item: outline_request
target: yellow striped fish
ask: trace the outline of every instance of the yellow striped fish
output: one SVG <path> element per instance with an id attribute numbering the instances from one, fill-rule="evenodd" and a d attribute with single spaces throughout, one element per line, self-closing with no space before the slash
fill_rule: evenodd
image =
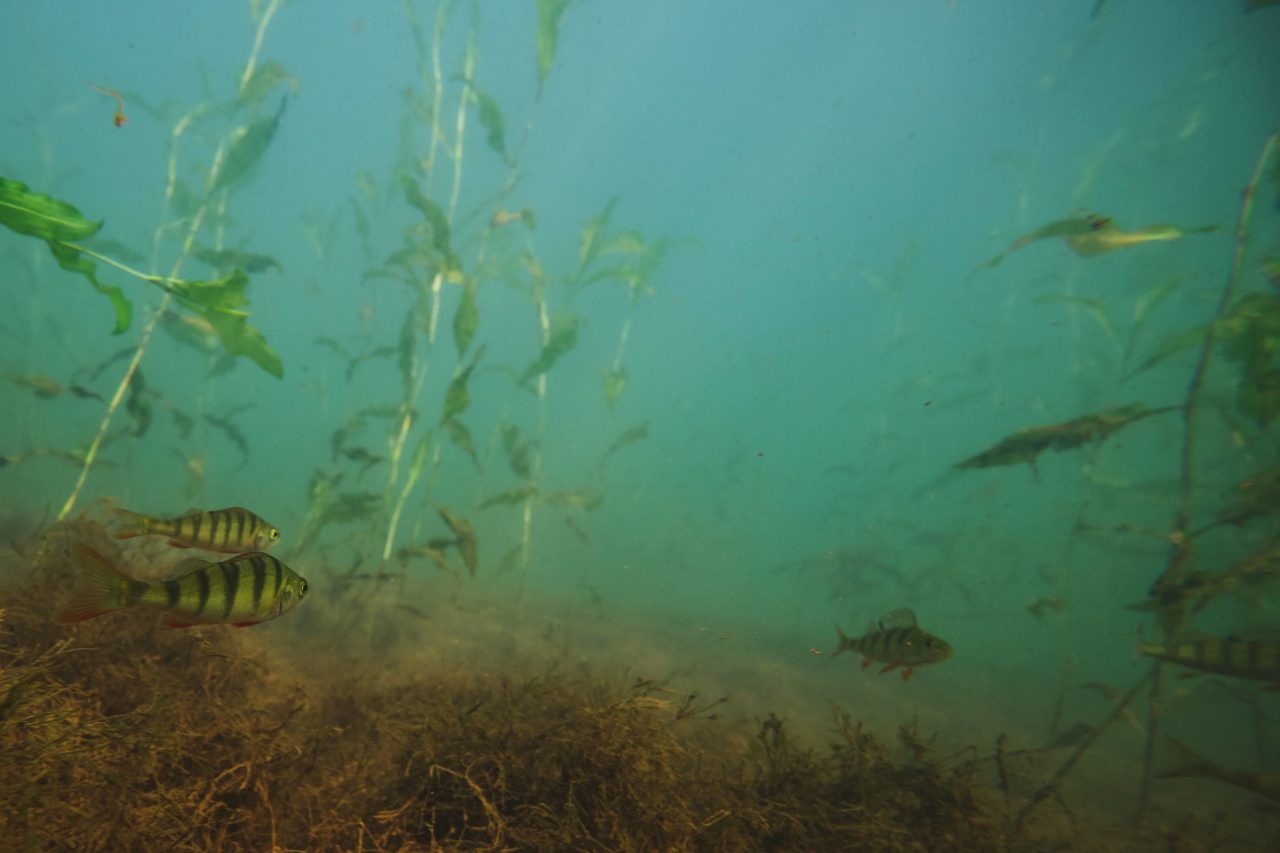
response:
<path id="1" fill-rule="evenodd" d="M 839 641 L 837 649 L 832 653 L 833 657 L 847 650 L 853 650 L 861 655 L 864 670 L 874 661 L 884 663 L 882 674 L 901 666 L 903 680 L 909 680 L 914 667 L 943 661 L 951 657 L 953 650 L 947 642 L 917 627 L 915 613 L 907 607 L 885 614 L 878 624 L 869 622 L 866 633 L 862 637 L 850 638 L 836 625 Z"/>
<path id="2" fill-rule="evenodd" d="M 76 549 L 82 568 L 80 582 L 67 607 L 57 618 L 62 623 L 80 622 L 111 612 L 139 607 L 162 611 L 165 615 L 164 625 L 176 628 L 200 624 L 228 624 L 245 627 L 275 618 L 295 607 L 307 594 L 308 582 L 272 555 L 261 553 L 248 553 L 217 563 L 191 558 L 178 564 L 169 578 L 158 583 L 138 581 L 123 574 L 102 555 L 87 545 L 79 544 Z"/>
<path id="3" fill-rule="evenodd" d="M 181 548 L 196 548 L 225 553 L 239 553 L 268 550 L 279 538 L 279 530 L 244 507 L 231 507 L 212 511 L 194 511 L 175 519 L 160 519 L 122 509 L 115 510 L 122 523 L 114 537 L 118 541 L 145 535 L 158 535 L 168 537 L 170 545 Z"/>
<path id="4" fill-rule="evenodd" d="M 1231 637 L 1220 639 L 1205 634 L 1169 644 L 1149 643 L 1139 640 L 1137 651 L 1139 655 L 1153 657 L 1205 672 L 1271 682 L 1280 686 L 1280 640 L 1247 640 Z"/>

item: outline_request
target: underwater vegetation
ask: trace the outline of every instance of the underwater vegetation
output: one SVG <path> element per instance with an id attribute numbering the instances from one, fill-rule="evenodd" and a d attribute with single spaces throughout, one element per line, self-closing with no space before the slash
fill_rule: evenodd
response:
<path id="1" fill-rule="evenodd" d="M 303 79 L 264 52 L 285 0 L 252 2 L 253 43 L 245 63 L 193 103 L 151 103 L 144 94 L 89 83 L 96 122 L 117 139 L 151 121 L 166 132 L 162 202 L 149 209 L 149 245 L 131 245 L 110 199 L 84 200 L 59 180 L 0 175 L 0 221 L 29 254 L 66 272 L 113 350 L 89 366 L 6 365 L 0 389 L 34 424 L 0 455 L 0 477 L 47 463 L 64 499 L 50 518 L 0 505 L 0 677 L 0 836 L 20 849 L 323 850 L 859 850 L 1260 849 L 1279 838 L 1271 704 L 1280 682 L 1280 633 L 1274 599 L 1280 561 L 1280 248 L 1272 228 L 1280 202 L 1280 130 L 1262 139 L 1233 225 L 1157 224 L 1131 229 L 1055 193 L 1044 214 L 1000 233 L 1004 249 L 985 262 L 950 260 L 948 274 L 978 294 L 1029 262 L 1083 269 L 1232 240 L 1209 285 L 1135 265 L 1131 314 L 1073 280 L 1063 293 L 1008 296 L 1071 326 L 1077 349 L 1106 348 L 1117 368 L 1080 404 L 1050 375 L 1038 410 L 983 402 L 980 417 L 928 397 L 921 406 L 943 428 L 909 438 L 858 399 L 859 427 L 881 418 L 880 439 L 933 476 L 903 524 L 920 548 L 904 559 L 875 542 L 894 468 L 828 466 L 865 489 L 791 529 L 775 533 L 790 548 L 781 586 L 815 588 L 851 619 L 885 614 L 828 650 L 830 618 L 817 619 L 795 661 L 823 666 L 824 687 L 796 700 L 830 720 L 818 736 L 781 708 L 691 682 L 687 665 L 654 666 L 599 638 L 624 622 L 587 571 L 635 572 L 647 583 L 657 539 L 677 573 L 706 557 L 696 547 L 714 525 L 678 516 L 683 495 L 655 500 L 677 518 L 628 518 L 619 566 L 602 557 L 601 516 L 646 485 L 627 480 L 628 464 L 672 434 L 707 491 L 751 492 L 733 466 L 766 453 L 735 449 L 720 482 L 682 445 L 708 401 L 669 401 L 636 355 L 672 259 L 697 240 L 635 228 L 628 198 L 603 195 L 567 225 L 555 202 L 528 189 L 540 167 L 529 144 L 555 81 L 561 26 L 580 4 L 535 0 L 527 38 L 527 102 L 509 103 L 475 3 L 403 3 L 415 79 L 402 93 L 395 158 L 360 174 L 301 228 L 322 268 L 347 247 L 359 266 L 340 286 L 353 309 L 342 330 L 312 328 L 298 301 L 333 298 L 264 232 L 240 227 L 259 175 L 280 166 L 280 141 L 301 110 Z M 1084 608 L 1044 543 L 1021 577 L 1011 621 L 980 611 L 997 579 L 974 579 L 972 541 L 1000 540 L 1026 494 L 1071 504 L 1076 483 L 1102 483 L 1098 454 L 1142 460 L 1163 452 L 1153 435 L 1176 436 L 1156 496 L 1160 520 L 1130 518 L 1135 483 L 1116 477 L 1124 497 L 1107 503 L 1091 491 L 1066 510 L 1062 564 L 1086 541 L 1126 553 L 1124 568 L 1143 583 L 1089 612 L 1133 621 L 1124 634 L 1064 627 Z M 1116 668 L 1102 676 L 1064 666 L 1058 691 L 1040 691 L 1049 725 L 951 719 L 955 683 L 987 677 L 984 658 L 1055 633 Z M 564 602 L 530 590 L 533 572 L 580 559 L 575 640 L 542 616 Z M 967 486 L 1010 497 L 976 528 L 925 529 L 930 512 Z M 282 460 L 305 466 L 286 484 L 291 513 L 257 503 Z M 290 435 L 275 434 L 275 392 L 306 409 Z M 94 414 L 83 444 L 50 427 L 68 410 Z M 1170 791 L 1209 789 L 1224 801 L 1184 815 Z M 147 494 L 140 450 L 159 443 L 168 468 Z M 1260 761 L 1247 767 L 1216 749 L 1227 727 Z M 897 299 L 915 256 L 907 249 L 891 284 L 863 273 L 877 289 Z M 761 522 L 717 504 L 727 540 Z M 967 625 L 927 600 L 939 589 L 974 616 Z M 796 422 L 808 418 L 779 393 L 760 405 Z M 1079 769 L 1089 760 L 1115 787 L 1092 792 Z M 849 540 L 810 557 L 828 522 Z M 674 658 L 734 662 L 672 641 Z M 187 376 L 166 369 L 172 352 L 199 359 Z M 236 493 L 214 503 L 205 494 L 215 476 Z M 1172 332 L 1151 318 L 1182 299 Z M 890 677 L 863 679 L 848 650 Z M 885 693 L 823 693 L 853 682 Z M 1057 664 L 1035 656 L 1023 671 L 1039 675 Z M 246 400 L 247 376 L 271 390 Z M 889 355 L 909 337 L 892 329 Z M 578 428 L 598 415 L 607 432 Z M 283 343 L 295 322 L 302 346 Z M 319 454 L 296 451 L 318 435 Z M 975 259 L 994 249 L 967 241 Z"/>

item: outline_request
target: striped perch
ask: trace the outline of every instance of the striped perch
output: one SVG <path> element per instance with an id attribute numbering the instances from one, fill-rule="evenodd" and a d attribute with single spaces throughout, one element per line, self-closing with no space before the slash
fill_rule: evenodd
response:
<path id="1" fill-rule="evenodd" d="M 903 681 L 909 679 L 914 667 L 946 660 L 954 653 L 949 644 L 917 626 L 915 614 L 908 608 L 902 608 L 885 615 L 878 623 L 869 623 L 865 635 L 851 639 L 836 625 L 839 641 L 833 657 L 847 650 L 855 651 L 861 656 L 864 669 L 874 661 L 884 663 L 881 674 L 901 666 Z"/>
<path id="2" fill-rule="evenodd" d="M 62 623 L 80 622 L 111 612 L 134 608 L 156 609 L 165 614 L 164 625 L 177 628 L 200 624 L 228 624 L 244 628 L 274 618 L 294 608 L 307 593 L 309 583 L 278 559 L 266 553 L 248 553 L 217 563 L 191 558 L 178 564 L 169 578 L 158 583 L 138 581 L 123 574 L 101 554 L 87 545 L 80 544 L 75 547 L 82 569 L 80 582 L 67 607 L 57 618 Z"/>
<path id="3" fill-rule="evenodd" d="M 1280 642 L 1273 640 L 1247 640 L 1230 637 L 1222 639 L 1204 635 L 1169 644 L 1147 643 L 1140 640 L 1137 651 L 1141 655 L 1157 658 L 1200 671 L 1230 676 L 1271 682 L 1280 688 Z"/>
<path id="4" fill-rule="evenodd" d="M 279 530 L 252 512 L 242 507 L 231 507 L 209 511 L 194 511 L 174 519 L 155 518 L 123 509 L 116 510 L 116 514 L 123 522 L 113 538 L 121 540 L 147 535 L 160 535 L 168 538 L 171 546 L 182 548 L 196 548 L 225 553 L 242 553 L 268 550 L 279 538 Z"/>

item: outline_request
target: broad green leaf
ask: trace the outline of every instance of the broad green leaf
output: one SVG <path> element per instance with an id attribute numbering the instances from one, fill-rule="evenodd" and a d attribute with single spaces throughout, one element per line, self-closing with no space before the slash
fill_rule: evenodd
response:
<path id="1" fill-rule="evenodd" d="M 498 505 L 512 505 L 520 503 L 538 493 L 536 488 L 533 484 L 519 487 L 489 498 L 481 502 L 477 508 L 482 509 Z"/>
<path id="2" fill-rule="evenodd" d="M 224 269 L 239 268 L 249 273 L 261 272 L 272 269 L 283 272 L 283 267 L 275 258 L 268 255 L 258 254 L 229 249 L 215 250 L 205 247 L 196 247 L 191 251 L 191 256 L 215 268 Z"/>
<path id="3" fill-rule="evenodd" d="M 1207 330 L 1205 326 L 1198 326 L 1166 337 L 1162 344 L 1139 366 L 1132 371 L 1131 376 L 1145 371 L 1171 356 L 1200 345 L 1203 340 Z"/>
<path id="4" fill-rule="evenodd" d="M 536 43 L 538 60 L 539 87 L 547 76 L 553 64 L 558 38 L 561 19 L 569 4 L 569 0 L 537 0 L 536 12 L 537 18 Z"/>
<path id="5" fill-rule="evenodd" d="M 551 369 L 561 356 L 568 352 L 576 345 L 582 320 L 574 315 L 565 315 L 553 319 L 548 341 L 541 351 L 537 359 L 528 366 L 521 377 L 520 384 L 524 384 L 531 379 L 544 373 Z"/>
<path id="6" fill-rule="evenodd" d="M 454 417 L 444 421 L 443 424 L 452 442 L 470 456 L 479 468 L 479 462 L 473 440 L 467 427 Z"/>
<path id="7" fill-rule="evenodd" d="M 212 308 L 197 308 L 197 312 L 210 324 L 217 333 L 226 352 L 233 356 L 247 357 L 256 363 L 264 370 L 277 378 L 283 378 L 283 364 L 279 356 L 270 346 L 262 335 L 248 323 L 246 317 L 228 313 Z"/>
<path id="8" fill-rule="evenodd" d="M 487 132 L 487 140 L 490 146 L 505 159 L 506 155 L 505 142 L 505 122 L 502 114 L 495 100 L 468 79 L 466 83 L 472 97 L 477 105 L 479 122 Z"/>
<path id="9" fill-rule="evenodd" d="M 240 309 L 249 303 L 244 291 L 250 280 L 244 271 L 238 269 L 223 278 L 211 280 L 194 280 L 163 278 L 156 280 L 161 286 L 197 312 L 210 311 L 244 319 L 249 314 Z"/>
<path id="10" fill-rule="evenodd" d="M 121 334 L 129 328 L 132 315 L 132 306 L 120 287 L 102 284 L 96 277 L 96 264 L 80 252 L 54 240 L 49 240 L 48 244 L 53 255 L 61 267 L 68 271 L 78 273 L 85 277 L 97 292 L 108 297 L 112 304 L 115 315 L 114 334 Z"/>
<path id="11" fill-rule="evenodd" d="M 134 375 L 129 387 L 129 393 L 125 403 L 125 408 L 131 419 L 131 423 L 127 429 L 130 434 L 137 438 L 143 437 L 149 428 L 152 420 L 152 406 L 148 398 L 148 390 L 143 373 L 140 369 L 135 371 Z"/>
<path id="12" fill-rule="evenodd" d="M 474 281 L 469 276 L 463 284 L 462 296 L 455 313 L 452 326 L 459 359 L 463 358 L 473 339 L 478 325 L 479 315 L 477 297 L 477 288 Z"/>
<path id="13" fill-rule="evenodd" d="M 433 246 L 443 259 L 451 258 L 453 254 L 450 241 L 450 231 L 447 217 L 438 205 L 422 193 L 416 180 L 412 177 L 407 176 L 401 181 L 408 202 L 424 214 L 431 233 L 430 239 Z"/>
<path id="14" fill-rule="evenodd" d="M 603 231 L 608 225 L 614 209 L 619 200 L 615 195 L 606 205 L 603 211 L 584 226 L 580 239 L 579 267 L 577 277 L 581 277 L 587 268 L 599 253 L 601 248 L 601 243 L 600 239 Z"/>
<path id="15" fill-rule="evenodd" d="M 474 363 L 461 370 L 453 379 L 446 392 L 443 413 L 441 417 L 441 421 L 449 421 L 465 411 L 471 403 L 468 388 L 468 381 L 475 366 Z"/>
<path id="16" fill-rule="evenodd" d="M 278 61 L 272 60 L 255 66 L 253 74 L 238 94 L 235 107 L 237 110 L 244 106 L 257 104 L 265 98 L 281 83 L 287 83 L 292 91 L 296 92 L 299 78 L 289 73 Z"/>
<path id="17" fill-rule="evenodd" d="M 621 396 L 627 384 L 628 374 L 626 368 L 621 366 L 617 368 L 604 368 L 603 373 L 603 383 L 604 393 L 608 404 L 611 408 Z"/>
<path id="18" fill-rule="evenodd" d="M 1116 341 L 1116 331 L 1107 311 L 1107 307 L 1101 300 L 1068 294 L 1051 293 L 1041 295 L 1034 301 L 1038 304 L 1064 304 L 1074 306 L 1085 310 L 1098 324 L 1110 340 Z"/>
<path id="19" fill-rule="evenodd" d="M 244 184 L 252 177 L 277 130 L 288 103 L 288 96 L 281 99 L 280 107 L 275 115 L 260 119 L 233 132 L 231 145 L 211 187 L 211 192 Z"/>
<path id="20" fill-rule="evenodd" d="M 86 220 L 75 207 L 68 203 L 30 190 L 26 185 L 18 181 L 0 177 L 0 223 L 21 234 L 48 240 L 76 241 L 94 234 L 100 229 L 102 223 Z"/>
<path id="21" fill-rule="evenodd" d="M 1252 419 L 1259 427 L 1264 429 L 1280 415 L 1280 369 L 1265 369 L 1247 374 L 1242 380 L 1236 397 L 1241 413 Z"/>

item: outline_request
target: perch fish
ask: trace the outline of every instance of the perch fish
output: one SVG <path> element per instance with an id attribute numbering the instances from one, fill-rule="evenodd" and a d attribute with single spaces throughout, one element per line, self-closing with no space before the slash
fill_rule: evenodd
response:
<path id="1" fill-rule="evenodd" d="M 864 669 L 875 660 L 886 665 L 879 672 L 884 673 L 901 666 L 903 680 L 909 680 L 914 667 L 944 661 L 953 655 L 952 647 L 941 639 L 919 628 L 913 611 L 907 607 L 885 614 L 878 624 L 869 622 L 865 635 L 851 639 L 836 625 L 839 641 L 833 656 L 852 649 L 861 655 Z"/>
<path id="2" fill-rule="evenodd" d="M 243 554 L 217 564 L 191 557 L 175 566 L 170 577 L 158 583 L 139 581 L 125 575 L 100 553 L 87 545 L 79 544 L 76 548 L 82 571 L 79 584 L 66 609 L 57 616 L 60 623 L 76 623 L 112 612 L 140 607 L 162 611 L 165 615 L 164 625 L 177 628 L 201 624 L 228 624 L 245 627 L 275 618 L 294 608 L 307 594 L 308 582 L 275 557 L 262 553 Z"/>
<path id="3" fill-rule="evenodd" d="M 239 553 L 268 550 L 279 538 L 279 529 L 242 506 L 209 511 L 194 510 L 183 516 L 173 519 L 160 519 L 122 509 L 115 511 L 123 523 L 113 537 L 119 541 L 145 535 L 158 535 L 168 537 L 170 545 L 180 548 L 196 548 L 225 553 Z"/>

